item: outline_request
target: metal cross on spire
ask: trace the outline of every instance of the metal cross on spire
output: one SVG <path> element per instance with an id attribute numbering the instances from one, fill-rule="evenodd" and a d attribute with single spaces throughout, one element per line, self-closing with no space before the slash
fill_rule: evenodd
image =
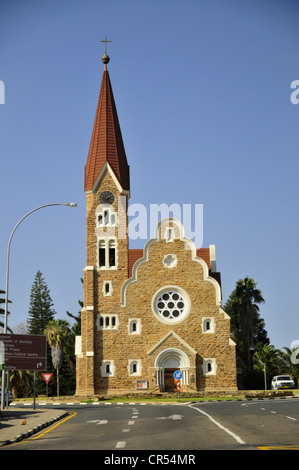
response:
<path id="1" fill-rule="evenodd" d="M 105 39 L 100 41 L 101 42 L 105 43 L 105 54 L 107 54 L 107 44 L 108 42 L 112 42 L 110 39 L 109 41 L 105 35 Z"/>

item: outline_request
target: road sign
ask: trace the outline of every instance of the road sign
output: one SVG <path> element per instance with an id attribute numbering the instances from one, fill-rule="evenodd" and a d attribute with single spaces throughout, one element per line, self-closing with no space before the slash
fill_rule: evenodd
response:
<path id="1" fill-rule="evenodd" d="M 53 373 L 42 373 L 42 375 L 46 383 L 48 384 L 50 380 L 53 375 Z"/>
<path id="2" fill-rule="evenodd" d="M 173 375 L 175 376 L 173 377 L 177 380 L 180 380 L 181 379 L 183 374 L 182 375 L 182 371 L 178 370 L 176 370 Z"/>
<path id="3" fill-rule="evenodd" d="M 46 371 L 46 355 L 47 347 L 46 336 L 35 335 L 0 334 L 0 340 L 4 350 L 4 354 L 2 354 L 2 361 L 3 369 L 8 370 Z"/>

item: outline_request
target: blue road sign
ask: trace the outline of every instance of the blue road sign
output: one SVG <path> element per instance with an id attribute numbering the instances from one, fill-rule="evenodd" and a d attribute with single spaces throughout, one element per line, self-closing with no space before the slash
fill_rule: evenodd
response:
<path id="1" fill-rule="evenodd" d="M 181 379 L 183 374 L 182 373 L 180 370 L 176 370 L 173 375 L 175 376 L 173 377 L 177 380 L 180 380 Z"/>

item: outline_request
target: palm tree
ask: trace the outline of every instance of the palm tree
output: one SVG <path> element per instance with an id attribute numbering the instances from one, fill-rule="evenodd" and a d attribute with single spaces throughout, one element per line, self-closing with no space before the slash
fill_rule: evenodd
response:
<path id="1" fill-rule="evenodd" d="M 236 322 L 238 326 L 235 332 L 235 335 L 244 353 L 244 359 L 246 360 L 249 370 L 252 369 L 251 350 L 254 345 L 254 336 L 256 333 L 255 329 L 257 328 L 259 320 L 259 308 L 257 304 L 263 303 L 264 299 L 260 290 L 256 288 L 257 283 L 252 278 L 246 277 L 237 281 L 235 290 L 232 293 L 228 302 L 229 307 L 237 320 Z M 266 338 L 262 341 L 266 343 Z"/>
<path id="2" fill-rule="evenodd" d="M 255 370 L 264 371 L 264 367 L 266 367 L 266 372 L 267 376 L 271 376 L 275 374 L 279 368 L 280 358 L 280 351 L 276 349 L 273 345 L 269 344 L 264 344 L 264 345 L 260 343 L 257 347 L 253 356 L 253 367 Z"/>
<path id="3" fill-rule="evenodd" d="M 57 371 L 57 396 L 59 396 L 59 368 L 61 367 L 63 360 L 63 351 L 64 341 L 69 331 L 68 324 L 66 321 L 60 320 L 51 320 L 47 325 L 46 330 L 45 328 L 44 333 L 51 348 L 52 362 L 54 367 Z"/>

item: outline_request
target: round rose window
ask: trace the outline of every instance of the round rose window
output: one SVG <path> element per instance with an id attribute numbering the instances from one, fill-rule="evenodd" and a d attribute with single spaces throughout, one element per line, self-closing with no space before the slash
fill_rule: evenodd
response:
<path id="1" fill-rule="evenodd" d="M 154 299 L 153 305 L 155 314 L 162 322 L 169 323 L 175 323 L 181 321 L 187 314 L 189 310 L 189 300 L 186 294 L 184 294 L 180 289 L 174 288 L 176 289 L 164 289 L 161 293 L 161 290 L 157 293 Z"/>

